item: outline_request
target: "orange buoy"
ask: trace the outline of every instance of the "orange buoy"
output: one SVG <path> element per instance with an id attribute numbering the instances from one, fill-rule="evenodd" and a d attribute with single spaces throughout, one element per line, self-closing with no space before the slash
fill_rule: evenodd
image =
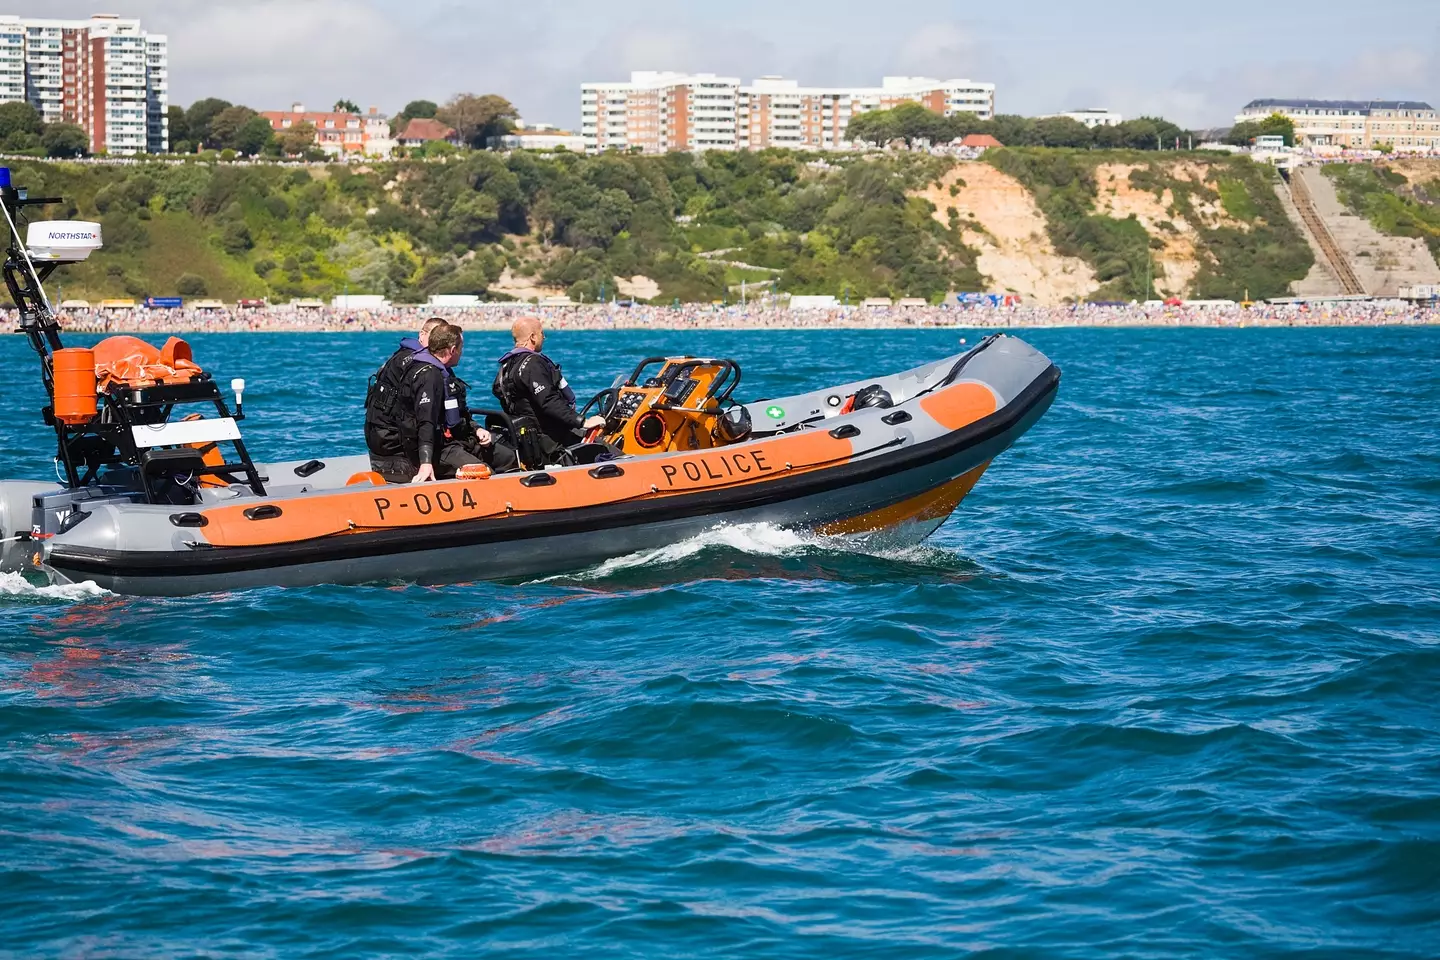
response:
<path id="1" fill-rule="evenodd" d="M 65 348 L 54 351 L 52 357 L 54 380 L 54 412 L 57 419 L 68 425 L 83 425 L 93 419 L 97 412 L 97 380 L 94 351 L 87 348 Z"/>

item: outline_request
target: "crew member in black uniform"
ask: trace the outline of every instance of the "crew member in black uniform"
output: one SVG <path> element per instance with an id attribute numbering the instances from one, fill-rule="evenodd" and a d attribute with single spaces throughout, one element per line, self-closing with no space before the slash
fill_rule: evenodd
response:
<path id="1" fill-rule="evenodd" d="M 562 374 L 559 365 L 542 353 L 544 330 L 538 317 L 520 317 L 511 328 L 515 347 L 501 358 L 492 390 L 513 423 L 518 451 L 525 466 L 535 468 L 559 462 L 564 449 L 583 441 L 583 432 L 606 425 L 604 416 L 593 416 L 583 421 L 576 409 L 576 398 Z"/>
<path id="2" fill-rule="evenodd" d="M 426 320 L 415 337 L 404 337 L 396 350 L 370 378 L 365 403 L 365 437 L 371 456 L 372 469 L 383 474 L 395 472 L 397 465 L 380 462 L 390 459 L 382 451 L 403 449 L 400 434 L 400 424 L 404 418 L 401 405 L 402 387 L 415 356 L 427 349 L 429 336 L 434 329 L 445 322 L 442 318 L 433 317 Z"/>
<path id="3" fill-rule="evenodd" d="M 413 354 L 401 382 L 394 417 L 367 430 L 373 468 L 389 482 L 401 483 L 453 478 L 460 467 L 484 462 L 500 472 L 515 467 L 514 451 L 497 441 L 488 431 L 475 425 L 468 415 L 467 384 L 453 373 L 463 352 L 463 334 L 459 327 L 442 322 L 429 334 L 429 349 Z"/>

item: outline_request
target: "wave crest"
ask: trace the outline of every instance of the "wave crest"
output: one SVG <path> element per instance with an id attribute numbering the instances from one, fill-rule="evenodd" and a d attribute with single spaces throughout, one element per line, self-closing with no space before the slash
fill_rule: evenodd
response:
<path id="1" fill-rule="evenodd" d="M 642 550 L 607 560 L 583 570 L 550 578 L 546 581 L 599 581 L 664 570 L 674 573 L 692 564 L 708 563 L 714 554 L 741 554 L 739 559 L 752 558 L 761 568 L 754 575 L 789 578 L 868 579 L 876 574 L 873 563 L 879 563 L 892 576 L 898 567 L 931 574 L 972 576 L 983 571 L 972 561 L 939 547 L 874 537 L 830 537 L 762 522 L 742 523 L 719 523 L 691 537 L 657 548 Z"/>
<path id="2" fill-rule="evenodd" d="M 0 598 L 15 598 L 25 600 L 55 600 L 74 602 L 95 597 L 109 595 L 109 591 L 90 581 L 66 584 L 36 584 L 18 572 L 0 572 Z"/>

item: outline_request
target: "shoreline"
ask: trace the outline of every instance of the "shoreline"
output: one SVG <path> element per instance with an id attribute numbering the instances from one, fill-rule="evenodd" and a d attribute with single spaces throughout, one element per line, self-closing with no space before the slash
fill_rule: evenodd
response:
<path id="1" fill-rule="evenodd" d="M 947 324 L 866 323 L 860 324 L 746 324 L 742 323 L 574 325 L 548 322 L 545 327 L 552 332 L 778 332 L 979 330 L 995 332 L 1068 329 L 1132 329 L 1139 330 L 1202 329 L 1227 330 L 1260 329 L 1415 328 L 1440 327 L 1440 316 L 1423 320 L 1321 320 L 1305 322 L 1285 321 L 1259 321 L 1232 323 L 1179 322 L 1169 323 L 1142 320 L 1133 322 L 1073 322 L 1010 324 L 970 322 Z M 63 325 L 61 333 L 92 335 L 218 334 L 229 335 L 264 334 L 327 334 L 336 335 L 413 332 L 415 324 L 406 323 L 333 326 L 317 325 L 264 327 L 229 324 L 209 326 L 182 324 L 159 325 L 118 324 L 107 327 L 84 325 Z M 509 332 L 509 324 L 462 324 L 466 331 L 492 333 Z M 19 335 L 19 331 L 9 327 L 5 332 Z"/>
<path id="2" fill-rule="evenodd" d="M 535 315 L 551 331 L 629 331 L 634 332 L 856 330 L 1020 330 L 1081 328 L 1144 329 L 1208 328 L 1219 329 L 1440 325 L 1440 304 L 1396 301 L 1238 305 L 1225 302 L 1187 305 L 1126 304 L 1050 307 L 1011 305 L 1000 307 L 911 306 L 884 308 L 789 309 L 770 305 L 692 305 L 675 307 L 594 305 L 515 307 L 484 305 L 455 308 L 413 306 L 370 309 L 301 305 L 235 308 L 214 306 L 156 309 L 137 307 L 80 309 L 64 306 L 56 314 L 62 330 L 84 335 L 295 332 L 305 333 L 413 332 L 428 317 L 438 316 L 471 331 L 508 331 L 518 315 Z"/>

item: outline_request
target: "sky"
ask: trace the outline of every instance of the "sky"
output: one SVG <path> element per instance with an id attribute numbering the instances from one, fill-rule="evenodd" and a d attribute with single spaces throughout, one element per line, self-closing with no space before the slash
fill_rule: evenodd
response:
<path id="1" fill-rule="evenodd" d="M 1159 115 L 1191 128 L 1227 126 L 1248 100 L 1264 97 L 1420 99 L 1440 105 L 1440 3 L 1435 0 L 1318 0 L 1278 3 L 1261 0 L 1089 0 L 1008 0 L 986 4 L 917 0 L 604 0 L 586 3 L 532 0 L 10 0 L 0 11 L 35 17 L 86 17 L 98 11 L 140 18 L 145 30 L 170 36 L 172 104 L 214 96 L 260 109 L 285 109 L 294 101 L 322 110 L 342 98 L 392 114 L 414 99 L 444 100 L 457 92 L 499 93 L 515 104 L 526 121 L 577 126 L 581 82 L 624 80 L 633 69 L 709 72 L 750 79 L 775 73 L 812 85 L 877 85 L 883 75 L 913 75 L 995 82 L 998 112 L 1034 115 L 1083 107 L 1106 107 L 1128 116 Z"/>

